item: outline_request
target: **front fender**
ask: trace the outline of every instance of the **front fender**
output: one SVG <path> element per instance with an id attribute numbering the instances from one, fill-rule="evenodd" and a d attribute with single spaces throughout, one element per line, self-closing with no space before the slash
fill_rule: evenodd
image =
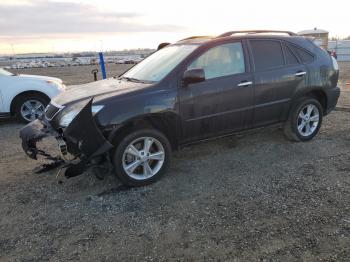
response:
<path id="1" fill-rule="evenodd" d="M 151 127 L 159 131 L 165 135 L 168 139 L 173 149 L 178 149 L 179 143 L 179 134 L 180 126 L 179 116 L 175 112 L 171 111 L 165 111 L 161 113 L 146 114 L 137 116 L 130 119 L 126 120 L 121 123 L 117 125 L 112 126 L 111 130 L 109 130 L 108 141 L 115 145 L 118 140 L 122 137 L 126 135 L 130 130 L 148 127 Z"/>
<path id="2" fill-rule="evenodd" d="M 28 80 L 26 81 L 15 81 L 8 84 L 6 88 L 2 89 L 4 100 L 4 108 L 5 112 L 10 112 L 11 108 L 12 100 L 13 102 L 14 98 L 22 93 L 27 92 L 38 92 L 44 94 L 50 98 L 50 99 L 54 97 L 60 93 L 62 91 L 59 88 L 54 85 L 41 81 Z"/>

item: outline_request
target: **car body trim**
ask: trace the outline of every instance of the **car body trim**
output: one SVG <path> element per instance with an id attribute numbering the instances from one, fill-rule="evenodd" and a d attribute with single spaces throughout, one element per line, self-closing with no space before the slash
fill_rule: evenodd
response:
<path id="1" fill-rule="evenodd" d="M 233 110 L 231 110 L 214 114 L 212 114 L 195 118 L 191 118 L 186 120 L 186 122 L 195 121 L 218 116 L 227 114 L 232 113 L 249 110 L 257 108 L 259 108 L 276 104 L 288 102 L 292 99 L 289 98 L 287 99 L 283 99 L 276 101 L 266 103 L 257 105 L 251 106 L 246 107 Z"/>
<path id="2" fill-rule="evenodd" d="M 238 87 L 251 85 L 254 83 L 252 81 L 248 81 L 246 82 L 242 82 L 237 85 Z"/>
<path id="3" fill-rule="evenodd" d="M 51 100 L 47 107 L 45 109 L 45 118 L 50 121 L 66 107 L 61 105 L 56 104 L 53 100 Z M 47 117 L 46 112 L 47 110 L 50 105 L 52 105 L 57 108 L 58 108 L 57 112 L 50 118 Z"/>

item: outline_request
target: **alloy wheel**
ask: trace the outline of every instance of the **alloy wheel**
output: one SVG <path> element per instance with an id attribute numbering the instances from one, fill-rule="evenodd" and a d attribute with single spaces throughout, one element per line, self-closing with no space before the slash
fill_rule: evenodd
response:
<path id="1" fill-rule="evenodd" d="M 319 109 L 313 104 L 309 104 L 307 105 L 306 105 L 300 110 L 297 121 L 297 129 L 300 135 L 304 137 L 306 137 L 312 135 L 316 130 L 319 124 L 319 117 L 320 119 Z"/>
<path id="2" fill-rule="evenodd" d="M 34 99 L 26 101 L 22 104 L 20 109 L 21 115 L 26 121 L 33 121 L 38 118 L 44 113 L 45 109 L 45 107 L 43 103 L 37 100 L 32 100 Z"/>
<path id="3" fill-rule="evenodd" d="M 148 179 L 152 177 L 158 173 L 162 167 L 164 163 L 165 157 L 165 151 L 163 146 L 160 141 L 155 138 L 151 137 L 142 137 L 136 139 L 129 144 L 125 149 L 123 154 L 122 161 L 123 168 L 126 174 L 130 177 L 136 180 L 143 180 Z"/>

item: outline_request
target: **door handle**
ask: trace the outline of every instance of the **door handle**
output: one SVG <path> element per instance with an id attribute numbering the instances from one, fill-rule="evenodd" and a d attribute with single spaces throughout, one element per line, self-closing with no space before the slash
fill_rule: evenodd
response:
<path id="1" fill-rule="evenodd" d="M 247 86 L 252 84 L 252 81 L 242 81 L 242 82 L 237 85 L 237 86 L 242 87 L 243 86 Z"/>
<path id="2" fill-rule="evenodd" d="M 305 71 L 301 71 L 294 74 L 296 76 L 301 76 L 306 75 L 306 72 Z"/>

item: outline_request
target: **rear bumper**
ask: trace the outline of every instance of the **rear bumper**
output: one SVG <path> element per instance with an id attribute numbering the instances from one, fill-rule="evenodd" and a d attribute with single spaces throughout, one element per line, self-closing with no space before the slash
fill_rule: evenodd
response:
<path id="1" fill-rule="evenodd" d="M 327 101 L 327 106 L 325 114 L 327 114 L 334 110 L 337 104 L 340 94 L 340 88 L 338 87 L 336 87 L 326 91 Z"/>
<path id="2" fill-rule="evenodd" d="M 52 136 L 57 139 L 60 150 L 63 155 L 69 152 L 81 161 L 74 161 L 74 163 L 66 161 L 67 168 L 65 173 L 67 177 L 70 177 L 78 175 L 84 172 L 88 166 L 90 160 L 107 152 L 113 148 L 112 144 L 106 140 L 96 125 L 91 112 L 92 99 L 84 107 L 67 128 L 61 133 L 57 132 L 46 119 L 42 120 L 36 120 L 30 123 L 20 130 L 20 137 L 22 140 L 22 147 L 25 153 L 32 159 L 37 159 L 37 155 L 50 156 L 47 153 L 37 148 L 37 142 L 41 141 L 44 137 Z"/>

